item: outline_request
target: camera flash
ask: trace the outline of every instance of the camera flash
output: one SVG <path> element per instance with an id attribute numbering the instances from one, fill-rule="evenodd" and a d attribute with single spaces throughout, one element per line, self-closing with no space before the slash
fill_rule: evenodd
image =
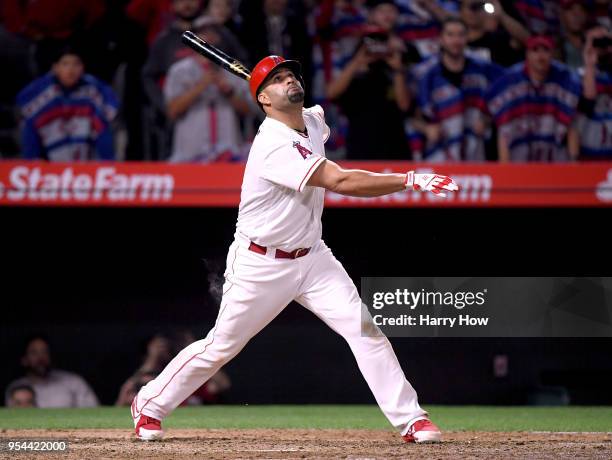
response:
<path id="1" fill-rule="evenodd" d="M 495 8 L 493 4 L 491 3 L 485 3 L 484 5 L 484 9 L 486 13 L 492 14 L 495 12 Z"/>

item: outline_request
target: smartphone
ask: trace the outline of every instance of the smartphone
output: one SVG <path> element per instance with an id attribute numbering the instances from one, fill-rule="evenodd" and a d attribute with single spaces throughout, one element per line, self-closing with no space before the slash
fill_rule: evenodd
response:
<path id="1" fill-rule="evenodd" d="M 612 38 L 611 38 L 607 36 L 603 37 L 600 37 L 593 39 L 593 46 L 597 48 L 607 48 L 612 45 Z"/>
<path id="2" fill-rule="evenodd" d="M 387 42 L 382 40 L 369 37 L 364 37 L 364 43 L 369 54 L 373 55 L 384 56 L 390 54 L 390 48 Z"/>

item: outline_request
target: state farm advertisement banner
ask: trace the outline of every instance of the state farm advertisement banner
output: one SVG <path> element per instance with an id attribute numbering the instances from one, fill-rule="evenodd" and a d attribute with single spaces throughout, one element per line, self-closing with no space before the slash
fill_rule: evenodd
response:
<path id="1" fill-rule="evenodd" d="M 210 165 L 154 163 L 58 163 L 15 161 L 1 161 L 0 166 L 0 205 L 27 206 L 189 206 L 234 207 L 238 205 L 244 164 L 214 164 Z M 368 199 L 347 197 L 332 193 L 326 194 L 326 205 L 330 207 L 403 207 L 420 206 L 451 207 L 464 206 L 477 207 L 510 206 L 533 207 L 542 206 L 588 206 L 595 207 L 612 206 L 612 163 L 544 164 L 525 164 L 507 165 L 480 163 L 446 164 L 417 164 L 406 162 L 341 162 L 342 167 L 364 169 L 379 172 L 405 172 L 413 168 L 418 172 L 433 172 L 452 176 L 460 187 L 459 192 L 442 199 L 426 192 L 403 192 L 384 197 Z"/>

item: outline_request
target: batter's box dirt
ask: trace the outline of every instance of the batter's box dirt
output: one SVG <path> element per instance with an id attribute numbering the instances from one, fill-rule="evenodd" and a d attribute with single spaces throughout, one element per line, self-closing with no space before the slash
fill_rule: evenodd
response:
<path id="1" fill-rule="evenodd" d="M 108 458 L 189 459 L 328 459 L 332 458 L 353 459 L 385 459 L 389 458 L 440 459 L 480 459 L 531 458 L 556 460 L 563 459 L 612 459 L 612 433 L 474 432 L 444 432 L 444 443 L 424 445 L 405 444 L 394 432 L 371 430 L 273 430 L 269 429 L 251 430 L 210 430 L 184 429 L 168 430 L 166 440 L 159 442 L 143 442 L 134 438 L 130 430 L 89 430 L 7 430 L 2 433 L 2 438 L 54 438 L 69 440 L 69 451 L 61 454 L 48 453 L 35 455 L 20 453 L 5 454 L 2 458 L 21 459 L 31 458 L 58 459 Z"/>

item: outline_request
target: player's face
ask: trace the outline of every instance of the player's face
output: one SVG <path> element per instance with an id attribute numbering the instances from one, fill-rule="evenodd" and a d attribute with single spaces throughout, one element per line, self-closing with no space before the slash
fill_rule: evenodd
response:
<path id="1" fill-rule="evenodd" d="M 39 376 L 46 376 L 50 367 L 50 355 L 48 346 L 44 340 L 38 339 L 34 339 L 28 346 L 26 350 L 26 354 L 24 355 L 22 364 L 31 372 Z"/>
<path id="2" fill-rule="evenodd" d="M 550 68 L 552 60 L 552 51 L 548 48 L 544 46 L 539 46 L 526 52 L 526 56 L 527 62 L 528 67 L 539 73 L 547 73 Z"/>
<path id="3" fill-rule="evenodd" d="M 271 76 L 267 84 L 262 91 L 265 95 L 265 106 L 267 101 L 272 107 L 280 109 L 298 104 L 303 104 L 304 98 L 304 91 L 299 81 L 290 69 L 280 69 Z"/>
<path id="4" fill-rule="evenodd" d="M 60 60 L 53 65 L 53 72 L 63 87 L 70 88 L 77 84 L 84 72 L 84 67 L 81 59 L 77 56 L 68 54 L 60 58 Z"/>
<path id="5" fill-rule="evenodd" d="M 452 56 L 459 56 L 463 55 L 467 44 L 467 32 L 464 26 L 458 23 L 451 23 L 446 25 L 440 36 L 440 46 L 443 51 Z"/>

